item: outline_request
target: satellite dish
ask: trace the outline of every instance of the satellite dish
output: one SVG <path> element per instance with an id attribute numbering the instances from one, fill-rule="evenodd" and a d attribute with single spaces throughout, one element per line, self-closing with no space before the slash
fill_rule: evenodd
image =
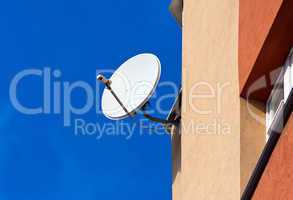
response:
<path id="1" fill-rule="evenodd" d="M 132 116 L 140 110 L 144 110 L 158 83 L 160 77 L 161 71 L 161 65 L 158 57 L 153 54 L 148 53 L 144 53 L 135 56 L 129 59 L 120 66 L 112 75 L 108 80 L 102 75 L 97 75 L 97 80 L 101 81 L 106 87 L 102 95 L 102 110 L 105 116 L 110 119 L 115 120 L 119 120 L 127 117 Z M 156 118 L 149 115 L 145 113 L 144 116 L 154 121 L 157 121 L 163 123 L 170 123 L 169 121 Z"/>

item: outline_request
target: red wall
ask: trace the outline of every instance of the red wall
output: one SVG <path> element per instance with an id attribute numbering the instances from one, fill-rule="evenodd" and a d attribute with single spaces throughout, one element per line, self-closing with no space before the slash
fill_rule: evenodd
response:
<path id="1" fill-rule="evenodd" d="M 293 114 L 292 114 L 282 134 L 266 168 L 258 185 L 252 199 L 255 200 L 289 200 L 293 199 Z"/>
<path id="2" fill-rule="evenodd" d="M 249 98 L 261 101 L 266 102 L 272 88 L 272 82 L 270 78 L 270 72 L 279 67 L 283 64 L 288 54 L 290 49 L 293 45 L 293 11 L 293 0 L 240 0 L 239 45 L 239 73 L 241 96 L 248 98 L 247 97 L 247 91 L 259 78 L 263 77 L 265 81 L 266 86 L 261 89 L 254 92 Z"/>
<path id="3" fill-rule="evenodd" d="M 240 77 L 239 75 L 240 83 L 240 88 L 243 88 L 254 65 L 264 43 L 266 38 L 268 35 L 275 18 L 280 7 L 282 3 L 282 0 L 240 0 L 239 23 L 239 69 Z"/>

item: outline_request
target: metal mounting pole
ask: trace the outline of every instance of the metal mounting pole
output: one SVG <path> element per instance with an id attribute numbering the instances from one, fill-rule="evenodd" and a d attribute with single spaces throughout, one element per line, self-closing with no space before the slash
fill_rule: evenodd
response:
<path id="1" fill-rule="evenodd" d="M 133 115 L 129 112 L 128 111 L 121 101 L 120 100 L 116 94 L 111 87 L 111 82 L 110 80 L 105 78 L 103 75 L 99 74 L 97 77 L 97 81 L 98 80 L 105 84 L 106 88 L 109 90 L 116 100 L 126 113 L 130 116 L 131 116 Z"/>
<path id="2" fill-rule="evenodd" d="M 150 120 L 151 121 L 163 124 L 164 125 L 171 125 L 178 126 L 179 122 L 179 119 L 175 120 L 171 120 L 161 119 L 150 115 L 145 112 L 145 110 L 146 106 L 150 103 L 147 102 L 142 108 L 143 113 L 144 117 Z"/>

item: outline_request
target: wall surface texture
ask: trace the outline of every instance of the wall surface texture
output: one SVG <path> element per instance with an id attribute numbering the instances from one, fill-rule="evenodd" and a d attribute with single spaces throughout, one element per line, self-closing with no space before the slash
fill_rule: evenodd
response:
<path id="1" fill-rule="evenodd" d="M 172 193 L 173 199 L 177 200 L 175 199 L 181 200 L 181 176 L 181 137 L 180 126 L 179 128 L 173 127 L 172 131 L 171 129 L 172 151 L 172 182 Z"/>
<path id="2" fill-rule="evenodd" d="M 292 174 L 293 170 L 293 115 L 291 115 L 281 136 L 275 148 L 267 166 L 257 187 L 252 200 L 273 200 L 277 199 L 284 200 L 289 200 L 293 198 L 293 192 L 292 188 L 293 182 Z"/>
<path id="3" fill-rule="evenodd" d="M 243 89 L 256 61 L 257 58 L 269 33 L 283 0 L 240 0 L 239 23 L 239 68 L 240 90 Z"/>
<path id="4" fill-rule="evenodd" d="M 264 102 L 265 103 L 269 95 L 276 76 L 275 70 L 283 65 L 289 52 L 293 45 L 293 39 L 292 35 L 293 29 L 293 17 L 292 13 L 293 7 L 293 0 L 240 0 L 239 37 L 239 62 L 240 84 L 240 88 L 241 96 L 244 97 Z M 255 83 L 258 81 L 262 81 L 257 84 Z"/>
<path id="5" fill-rule="evenodd" d="M 241 193 L 242 193 L 254 169 L 262 151 L 264 147 L 266 139 L 265 121 L 265 117 L 264 106 L 258 102 L 249 102 L 241 98 L 240 119 L 240 127 L 241 131 L 240 135 L 241 147 L 240 157 L 241 185 Z"/>
<path id="6" fill-rule="evenodd" d="M 181 159 L 182 159 L 180 177 L 180 199 L 173 196 L 174 200 L 206 199 L 204 200 L 231 200 L 240 199 L 240 110 L 238 68 L 238 1 L 232 0 L 184 0 L 183 23 L 183 89 L 182 114 Z"/>

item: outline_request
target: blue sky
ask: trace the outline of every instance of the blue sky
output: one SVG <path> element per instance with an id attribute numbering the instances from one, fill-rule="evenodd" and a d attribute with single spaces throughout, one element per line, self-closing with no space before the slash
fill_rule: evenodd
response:
<path id="1" fill-rule="evenodd" d="M 105 136 L 98 140 L 93 136 L 75 135 L 72 127 L 63 127 L 63 114 L 49 114 L 27 115 L 21 113 L 13 107 L 9 98 L 9 85 L 14 76 L 22 70 L 30 68 L 43 70 L 45 66 L 62 71 L 61 77 L 53 81 L 63 82 L 67 81 L 71 83 L 80 80 L 88 83 L 95 89 L 95 78 L 97 69 L 115 69 L 126 59 L 138 53 L 149 52 L 156 54 L 161 60 L 162 68 L 161 81 L 172 81 L 179 86 L 181 79 L 181 32 L 168 10 L 169 0 L 108 0 L 104 1 L 82 0 L 52 0 L 48 1 L 26 0 L 1 1 L 0 8 L 0 56 L 1 74 L 0 85 L 0 200 L 50 200 L 54 199 L 115 200 L 145 200 L 154 199 L 167 200 L 171 199 L 171 152 L 170 137 L 166 135 L 139 135 L 137 130 L 132 138 L 127 140 L 122 136 Z M 40 78 L 32 77 L 23 81 L 18 89 L 18 98 L 25 105 L 31 107 L 42 105 L 43 86 Z M 89 112 L 81 116 L 73 116 L 73 119 L 78 118 L 99 124 L 114 123 L 96 112 L 94 107 Z M 77 107 L 84 104 L 84 93 L 78 91 L 72 95 L 73 103 Z M 157 92 L 158 96 L 166 94 L 171 90 L 167 88 L 159 88 Z M 170 109 L 173 99 L 169 98 L 162 104 L 166 109 Z M 137 124 L 139 117 L 123 120 L 124 123 Z M 157 114 L 162 117 L 166 115 Z M 99 99 L 96 104 L 100 104 Z"/>

